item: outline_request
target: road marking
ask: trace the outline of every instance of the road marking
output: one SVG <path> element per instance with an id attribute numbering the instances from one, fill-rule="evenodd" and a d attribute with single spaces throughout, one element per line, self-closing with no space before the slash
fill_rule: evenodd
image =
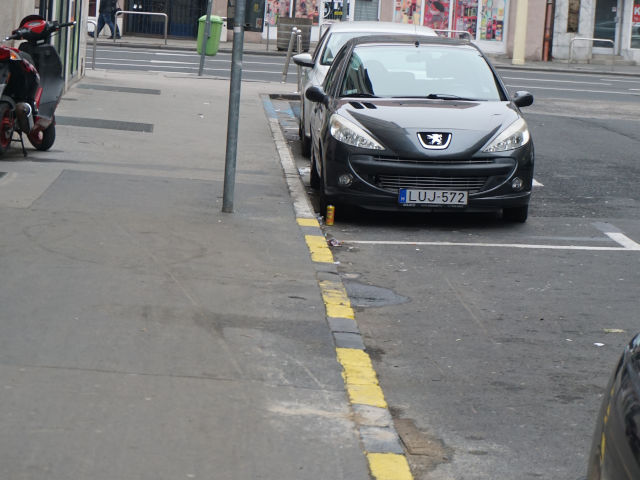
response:
<path id="1" fill-rule="evenodd" d="M 544 185 L 543 184 L 539 182 L 534 178 L 533 181 L 533 187 L 544 187 Z"/>
<path id="2" fill-rule="evenodd" d="M 580 81 L 566 80 L 550 79 L 542 78 L 538 79 L 532 78 L 516 77 L 502 76 L 503 79 L 512 80 L 532 81 L 537 82 L 545 82 L 566 83 L 577 84 L 598 85 L 611 86 L 611 83 L 590 82 Z"/>
<path id="3" fill-rule="evenodd" d="M 343 244 L 383 245 L 412 246 L 440 246 L 463 247 L 505 248 L 528 249 L 590 251 L 633 251 L 640 250 L 640 245 L 633 243 L 639 247 L 604 247 L 590 246 L 568 245 L 521 244 L 503 244 L 499 243 L 469 242 L 456 242 L 434 241 L 430 242 L 424 241 L 378 241 L 356 240 L 342 240 Z"/>
<path id="4" fill-rule="evenodd" d="M 311 254 L 312 261 L 323 263 L 334 263 L 333 255 L 328 247 L 327 242 L 324 236 L 309 235 L 305 235 L 305 240 Z"/>
<path id="5" fill-rule="evenodd" d="M 640 249 L 640 245 L 628 237 L 618 228 L 611 224 L 603 222 L 594 222 L 592 225 L 606 235 L 611 239 L 617 243 L 621 245 L 626 249 L 630 250 L 639 251 Z"/>
<path id="6" fill-rule="evenodd" d="M 595 93 L 625 95 L 638 96 L 638 93 L 606 90 L 607 91 L 601 90 L 579 89 L 574 89 L 554 87 L 546 87 L 526 85 L 507 85 L 507 87 L 512 88 L 527 88 L 541 90 L 569 91 L 572 92 Z"/>
<path id="7" fill-rule="evenodd" d="M 366 405 L 381 408 L 387 408 L 387 404 L 384 398 L 383 392 L 378 383 L 377 377 L 368 354 L 360 349 L 336 348 L 338 361 L 343 367 L 343 376 L 349 397 L 352 404 Z"/>
<path id="8" fill-rule="evenodd" d="M 335 318 L 343 318 L 354 319 L 355 315 L 342 282 L 334 282 L 327 280 L 319 282 L 319 283 L 323 300 L 326 306 L 327 316 Z"/>
<path id="9" fill-rule="evenodd" d="M 297 221 L 298 225 L 308 227 L 320 227 L 318 220 L 314 218 L 298 218 Z"/>
<path id="10" fill-rule="evenodd" d="M 368 453 L 367 456 L 372 475 L 377 480 L 409 480 L 413 478 L 412 476 L 405 456 L 389 453 Z"/>

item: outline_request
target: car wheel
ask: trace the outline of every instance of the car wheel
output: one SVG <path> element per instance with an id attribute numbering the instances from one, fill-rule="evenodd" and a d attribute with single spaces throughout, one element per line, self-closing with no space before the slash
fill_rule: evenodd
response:
<path id="1" fill-rule="evenodd" d="M 528 205 L 517 207 L 503 209 L 503 220 L 508 222 L 519 223 L 523 223 L 527 221 L 528 215 Z"/>
<path id="2" fill-rule="evenodd" d="M 301 148 L 303 156 L 309 157 L 311 153 L 311 139 L 305 134 L 304 127 L 305 120 L 304 117 L 304 111 L 302 111 L 299 123 L 299 136 L 301 143 Z"/>
<path id="3" fill-rule="evenodd" d="M 316 158 L 315 153 L 312 148 L 310 166 L 310 185 L 312 188 L 317 189 L 321 186 L 321 182 L 320 175 L 316 166 Z"/>

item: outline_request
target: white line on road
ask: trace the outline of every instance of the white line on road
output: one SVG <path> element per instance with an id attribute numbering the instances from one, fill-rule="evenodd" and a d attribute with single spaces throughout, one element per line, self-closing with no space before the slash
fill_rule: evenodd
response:
<path id="1" fill-rule="evenodd" d="M 579 84 L 596 85 L 600 85 L 611 86 L 611 83 L 604 83 L 589 81 L 591 82 L 568 80 L 564 80 L 541 78 L 540 79 L 530 78 L 516 77 L 502 76 L 503 79 L 510 80 L 532 81 L 539 82 L 547 82 L 564 83 Z"/>
<path id="2" fill-rule="evenodd" d="M 640 251 L 640 245 L 625 235 L 620 232 L 604 232 L 607 236 L 613 240 L 627 249 L 630 250 Z"/>
<path id="3" fill-rule="evenodd" d="M 607 90 L 600 90 L 578 89 L 574 89 L 554 87 L 544 87 L 528 85 L 507 85 L 508 87 L 513 88 L 527 88 L 541 90 L 571 91 L 572 92 L 597 93 L 627 95 L 637 96 L 640 94 L 627 91 L 627 92 Z"/>
<path id="4" fill-rule="evenodd" d="M 544 187 L 544 185 L 543 184 L 539 182 L 534 178 L 533 181 L 533 187 Z"/>
<path id="5" fill-rule="evenodd" d="M 343 240 L 343 244 L 387 245 L 406 246 L 437 246 L 468 247 L 503 248 L 532 249 L 561 250 L 594 251 L 633 251 L 640 250 L 640 245 L 636 244 L 639 248 L 615 247 L 602 247 L 590 246 L 568 245 L 521 244 L 480 243 L 482 242 L 473 243 L 467 242 L 439 242 L 435 241 L 431 242 L 421 241 L 412 242 L 408 241 L 389 241 Z"/>

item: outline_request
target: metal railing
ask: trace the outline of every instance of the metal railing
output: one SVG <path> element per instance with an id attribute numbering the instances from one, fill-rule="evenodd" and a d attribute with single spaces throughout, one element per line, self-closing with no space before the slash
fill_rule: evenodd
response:
<path id="1" fill-rule="evenodd" d="M 573 45 L 575 41 L 604 42 L 611 43 L 612 47 L 611 54 L 611 68 L 613 71 L 614 64 L 614 60 L 615 52 L 614 54 L 615 43 L 613 40 L 609 39 L 592 38 L 584 37 L 576 37 L 571 40 L 569 50 L 568 64 L 571 64 L 573 60 Z"/>
<path id="2" fill-rule="evenodd" d="M 168 30 L 168 15 L 165 13 L 145 12 L 120 10 L 115 13 L 115 18 L 116 32 L 117 30 L 117 24 L 118 16 L 121 16 L 125 14 L 140 15 L 156 16 L 160 16 L 164 17 L 164 42 L 167 46 Z M 113 35 L 114 43 L 116 43 L 117 35 L 114 33 Z"/>
<path id="3" fill-rule="evenodd" d="M 473 40 L 471 33 L 465 30 L 460 30 L 440 29 L 435 29 L 433 30 L 437 33 L 441 33 L 440 32 L 449 34 L 448 37 L 451 38 L 451 34 L 453 33 L 466 35 L 468 36 L 468 40 L 471 41 Z M 456 38 L 460 38 L 459 36 Z"/>
<path id="4" fill-rule="evenodd" d="M 97 22 L 93 20 L 88 19 L 86 23 L 94 25 L 93 41 L 92 62 L 92 69 L 95 70 L 96 60 L 97 38 L 98 37 L 97 33 Z"/>
<path id="5" fill-rule="evenodd" d="M 282 83 L 286 82 L 289 67 L 294 45 L 294 41 L 297 36 L 297 43 L 298 53 L 301 53 L 302 49 L 302 30 L 294 26 L 291 33 L 288 46 L 286 60 L 283 68 L 282 77 Z M 300 68 L 298 68 L 298 85 L 300 82 Z"/>

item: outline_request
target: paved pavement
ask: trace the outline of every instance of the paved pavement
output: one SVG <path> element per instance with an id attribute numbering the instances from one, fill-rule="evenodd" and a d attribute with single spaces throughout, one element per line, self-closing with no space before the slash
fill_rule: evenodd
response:
<path id="1" fill-rule="evenodd" d="M 584 73 L 613 74 L 629 76 L 640 76 L 640 66 L 636 65 L 612 64 L 600 64 L 574 63 L 568 64 L 567 60 L 556 60 L 548 62 L 536 61 L 529 61 L 522 65 L 513 65 L 510 58 L 504 56 L 488 55 L 496 67 L 508 69 L 524 69 L 542 71 L 551 71 L 575 73 Z M 163 38 L 153 38 L 125 36 L 115 42 L 101 37 L 96 40 L 99 45 L 117 45 L 138 48 L 162 48 L 192 51 L 196 51 L 196 40 L 167 39 L 166 46 Z M 286 55 L 286 51 L 277 51 L 275 39 L 271 39 L 269 43 L 244 42 L 243 53 L 271 55 Z M 220 42 L 218 53 L 232 53 L 233 42 Z M 89 37 L 88 42 L 90 47 L 93 39 Z M 315 45 L 311 42 L 311 52 Z M 609 62 L 606 58 L 602 62 Z"/>
<path id="2" fill-rule="evenodd" d="M 311 258 L 303 227 L 299 226 L 264 104 L 266 94 L 287 93 L 291 86 L 250 82 L 242 85 L 234 213 L 221 213 L 229 81 L 180 75 L 101 71 L 91 71 L 64 96 L 58 111 L 57 141 L 49 153 L 32 150 L 25 159 L 17 145 L 0 162 L 0 273 L 0 432 L 0 478 L 37 480 L 190 479 L 368 479 L 369 469 L 336 356 L 337 337 L 328 324 L 318 278 L 336 273 L 331 261 L 319 272 Z"/>

